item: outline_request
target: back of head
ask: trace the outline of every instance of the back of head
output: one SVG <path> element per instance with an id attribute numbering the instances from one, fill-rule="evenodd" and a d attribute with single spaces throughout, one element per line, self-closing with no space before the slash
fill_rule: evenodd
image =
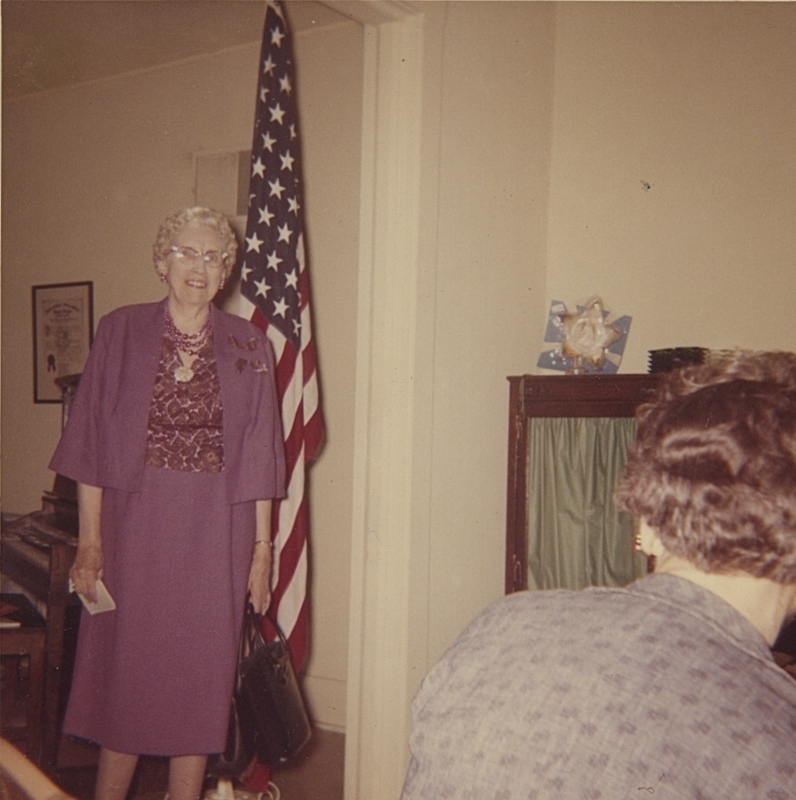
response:
<path id="1" fill-rule="evenodd" d="M 616 492 L 617 502 L 627 511 L 644 519 L 657 532 L 664 547 L 706 572 L 729 574 L 739 571 L 781 583 L 796 583 L 796 353 L 738 353 L 702 366 L 686 368 L 666 375 L 656 400 L 639 408 L 637 439 Z"/>

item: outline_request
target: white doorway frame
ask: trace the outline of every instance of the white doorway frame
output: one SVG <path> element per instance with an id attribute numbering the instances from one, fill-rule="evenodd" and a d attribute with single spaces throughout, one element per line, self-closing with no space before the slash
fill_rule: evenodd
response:
<path id="1" fill-rule="evenodd" d="M 408 764 L 409 708 L 415 685 L 410 676 L 410 582 L 414 408 L 420 215 L 420 172 L 423 65 L 423 7 L 404 2 L 327 0 L 325 4 L 364 25 L 363 104 L 359 265 L 358 291 L 352 543 L 347 690 L 345 778 L 345 800 L 392 800 L 399 795 Z"/>

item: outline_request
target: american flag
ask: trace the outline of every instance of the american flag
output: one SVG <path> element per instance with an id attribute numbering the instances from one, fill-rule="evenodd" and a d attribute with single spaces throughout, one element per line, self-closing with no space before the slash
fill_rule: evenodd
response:
<path id="1" fill-rule="evenodd" d="M 297 669 L 303 663 L 307 642 L 307 532 L 308 522 L 305 476 L 307 466 L 320 447 L 324 427 L 319 405 L 315 346 L 311 331 L 309 281 L 304 255 L 298 131 L 291 43 L 281 3 L 268 0 L 259 66 L 258 92 L 251 162 L 249 202 L 241 286 L 241 313 L 265 331 L 275 351 L 277 363 L 277 385 L 286 450 L 287 472 L 287 497 L 273 505 L 272 532 L 274 543 L 273 597 L 271 609 L 289 641 L 292 660 Z"/>

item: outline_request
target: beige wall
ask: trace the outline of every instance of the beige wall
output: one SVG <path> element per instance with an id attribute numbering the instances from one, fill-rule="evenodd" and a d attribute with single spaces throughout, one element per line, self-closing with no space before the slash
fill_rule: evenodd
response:
<path id="1" fill-rule="evenodd" d="M 148 72 L 8 102 L 3 108 L 3 339 L 2 480 L 4 512 L 26 512 L 40 507 L 42 490 L 51 486 L 53 477 L 46 467 L 60 431 L 60 405 L 32 403 L 31 285 L 90 280 L 94 282 L 95 320 L 119 305 L 156 300 L 164 295 L 151 265 L 151 247 L 159 222 L 169 213 L 194 203 L 194 154 L 248 149 L 251 145 L 260 31 L 255 29 L 251 46 Z M 362 28 L 341 17 L 341 25 L 296 36 L 301 123 L 305 132 L 303 144 L 309 255 L 328 444 L 311 472 L 311 623 L 313 631 L 306 685 L 316 720 L 329 728 L 343 728 L 345 712 L 351 481 L 352 416 L 359 196 Z"/>
<path id="2" fill-rule="evenodd" d="M 554 122 L 549 207 L 549 257 L 546 299 L 584 301 L 593 293 L 602 294 L 608 308 L 634 316 L 621 371 L 646 372 L 648 349 L 693 345 L 713 348 L 796 349 L 796 329 L 780 321 L 796 308 L 794 175 L 796 164 L 796 5 L 789 3 L 562 3 L 557 7 Z"/>
<path id="3" fill-rule="evenodd" d="M 419 345 L 429 350 L 433 372 L 430 413 L 429 524 L 430 528 L 428 664 L 439 658 L 451 639 L 484 605 L 502 594 L 504 574 L 507 375 L 530 371 L 539 331 L 544 322 L 539 299 L 544 292 L 553 66 L 553 7 L 548 4 L 449 2 L 438 39 L 432 37 L 437 16 L 427 3 L 426 81 L 441 81 L 438 106 L 426 108 L 425 125 L 439 125 L 436 173 L 424 171 L 425 191 L 435 196 L 436 243 L 420 257 L 434 263 L 433 331 Z M 439 48 L 439 63 L 432 61 L 429 50 Z"/>
<path id="4" fill-rule="evenodd" d="M 407 280 L 417 281 L 406 315 L 416 351 L 412 363 L 384 343 L 380 329 L 369 343 L 395 367 L 399 404 L 412 382 L 414 405 L 403 413 L 392 408 L 382 393 L 389 380 L 377 370 L 367 454 L 378 462 L 363 469 L 367 531 L 354 544 L 355 586 L 362 585 L 361 639 L 351 651 L 349 695 L 358 701 L 349 718 L 347 798 L 390 798 L 398 795 L 407 757 L 408 697 L 427 669 L 478 609 L 502 593 L 506 374 L 534 370 L 550 300 L 582 301 L 599 291 L 610 308 L 635 316 L 623 371 L 645 371 L 648 349 L 678 345 L 794 347 L 794 333 L 766 336 L 772 306 L 789 313 L 795 289 L 786 281 L 793 258 L 794 177 L 793 122 L 794 51 L 793 6 L 784 4 L 757 11 L 745 5 L 569 4 L 413 3 L 422 16 L 419 270 L 407 263 Z M 395 482 L 405 479 L 406 455 L 400 441 L 383 429 L 390 412 L 412 442 L 411 493 L 384 480 L 383 456 L 396 457 Z M 415 69 L 413 21 L 403 22 L 405 40 L 385 35 L 384 57 Z M 767 176 L 778 163 L 785 182 L 769 192 Z M 395 658 L 407 666 L 405 676 L 393 667 Z M 393 79 L 400 90 L 400 68 L 393 67 Z"/>
<path id="5" fill-rule="evenodd" d="M 507 374 L 529 368 L 527 344 L 545 319 L 531 308 L 531 298 L 543 291 L 548 155 L 552 96 L 552 7 L 542 4 L 412 3 L 421 15 L 380 26 L 376 57 L 366 63 L 366 86 L 371 72 L 376 93 L 372 122 L 376 151 L 374 219 L 362 232 L 374 235 L 373 258 L 365 251 L 362 266 L 366 291 L 361 306 L 356 430 L 351 623 L 346 754 L 346 796 L 354 799 L 396 797 L 406 770 L 409 701 L 426 670 L 477 611 L 501 594 L 503 583 Z"/>
<path id="6" fill-rule="evenodd" d="M 119 305 L 159 299 L 163 294 L 151 263 L 151 247 L 159 222 L 169 213 L 194 202 L 192 152 L 250 146 L 258 51 L 256 44 L 246 49 L 128 78 L 104 81 L 70 90 L 52 92 L 5 103 L 3 117 L 3 468 L 4 511 L 23 512 L 39 505 L 41 490 L 53 481 L 46 467 L 60 430 L 60 406 L 32 404 L 30 285 L 88 280 L 94 281 L 95 320 Z"/>

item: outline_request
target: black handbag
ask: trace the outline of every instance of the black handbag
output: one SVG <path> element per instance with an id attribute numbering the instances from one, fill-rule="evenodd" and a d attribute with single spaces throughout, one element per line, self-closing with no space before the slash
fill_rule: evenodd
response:
<path id="1" fill-rule="evenodd" d="M 266 641 L 262 633 L 262 618 L 247 604 L 241 637 L 236 680 L 231 709 L 226 751 L 214 761 L 212 772 L 220 776 L 242 774 L 255 759 L 263 765 L 274 766 L 284 763 L 295 756 L 311 737 L 311 726 L 291 662 L 287 642 L 283 633 L 274 619 L 268 616 L 268 621 L 279 637 L 274 641 Z"/>

